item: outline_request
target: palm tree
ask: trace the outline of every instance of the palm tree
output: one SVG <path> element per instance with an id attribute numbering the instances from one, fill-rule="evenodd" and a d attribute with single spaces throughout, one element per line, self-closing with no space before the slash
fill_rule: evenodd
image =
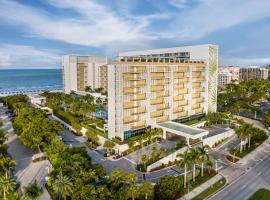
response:
<path id="1" fill-rule="evenodd" d="M 8 177 L 7 172 L 5 176 L 1 176 L 0 179 L 0 189 L 3 194 L 3 200 L 7 200 L 7 199 L 6 195 L 10 192 L 15 190 L 16 184 L 14 180 L 9 176 Z"/>
<path id="2" fill-rule="evenodd" d="M 38 197 L 42 194 L 42 190 L 37 184 L 36 180 L 35 179 L 34 183 L 31 184 L 25 188 L 24 196 L 30 198 L 28 199 L 34 200 L 38 199 Z"/>
<path id="3" fill-rule="evenodd" d="M 53 184 L 53 190 L 60 196 L 65 200 L 66 200 L 67 196 L 69 196 L 73 191 L 72 187 L 73 187 L 72 183 L 69 177 L 62 174 L 62 172 L 59 173 L 61 174 L 57 175 L 57 178 Z"/>
<path id="4" fill-rule="evenodd" d="M 209 175 L 210 174 L 210 170 L 213 166 L 213 164 L 211 160 L 209 159 L 208 159 L 205 164 L 206 164 L 208 171 Z"/>
<path id="5" fill-rule="evenodd" d="M 140 188 L 140 193 L 143 197 L 143 198 L 147 200 L 149 196 L 151 198 L 153 195 L 153 190 L 154 192 L 153 188 L 154 188 L 149 181 L 146 180 L 142 182 L 142 185 L 141 183 L 139 190 Z"/>
<path id="6" fill-rule="evenodd" d="M 148 161 L 148 158 L 146 154 L 143 154 L 141 157 L 141 161 L 142 161 L 144 166 L 145 166 L 147 161 Z"/>
<path id="7" fill-rule="evenodd" d="M 177 162 L 177 164 L 179 167 L 184 167 L 184 188 L 186 188 L 187 178 L 187 169 L 190 165 L 191 164 L 190 159 L 190 155 L 188 151 L 188 150 L 186 151 L 184 153 L 176 155 L 181 159 Z"/>
<path id="8" fill-rule="evenodd" d="M 190 150 L 190 157 L 191 161 L 193 164 L 193 182 L 195 182 L 196 170 L 196 164 L 198 163 L 199 155 L 199 151 L 198 153 L 197 149 L 193 148 Z"/>
<path id="9" fill-rule="evenodd" d="M 204 166 L 204 162 L 208 160 L 209 160 L 208 150 L 211 148 L 207 145 L 200 147 L 198 147 L 199 157 L 199 161 L 201 164 L 201 176 L 203 176 Z"/>

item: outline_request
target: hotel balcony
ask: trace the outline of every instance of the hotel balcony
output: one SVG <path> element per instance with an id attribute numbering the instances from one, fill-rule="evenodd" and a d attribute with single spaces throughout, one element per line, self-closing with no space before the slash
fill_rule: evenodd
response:
<path id="1" fill-rule="evenodd" d="M 183 72 L 174 72 L 173 75 L 174 78 L 184 78 L 185 77 L 185 73 Z"/>
<path id="2" fill-rule="evenodd" d="M 161 123 L 169 120 L 169 117 L 167 116 L 164 116 L 156 118 L 156 123 Z"/>
<path id="3" fill-rule="evenodd" d="M 162 91 L 160 92 L 156 92 L 156 96 L 157 98 L 160 97 L 168 97 L 169 96 L 169 92 L 167 91 Z"/>
<path id="4" fill-rule="evenodd" d="M 153 105 L 164 103 L 164 99 L 162 98 L 157 98 L 155 99 L 150 99 L 150 104 Z"/>
<path id="5" fill-rule="evenodd" d="M 130 82 L 130 86 L 136 87 L 145 86 L 146 84 L 146 80 L 142 79 L 144 80 L 131 80 Z"/>
<path id="6" fill-rule="evenodd" d="M 129 109 L 139 107 L 139 103 L 138 102 L 130 101 L 132 102 L 127 101 L 129 102 L 124 102 L 123 105 L 124 110 L 125 109 Z"/>
<path id="7" fill-rule="evenodd" d="M 146 67 L 144 66 L 130 66 L 130 72 L 141 73 L 146 71 Z"/>
<path id="8" fill-rule="evenodd" d="M 196 98 L 196 101 L 194 102 L 199 103 L 201 103 L 205 100 L 202 98 Z"/>
<path id="9" fill-rule="evenodd" d="M 161 79 L 165 78 L 164 73 L 162 72 L 151 72 L 150 75 L 151 78 L 154 79 Z"/>
<path id="10" fill-rule="evenodd" d="M 173 113 L 178 113 L 183 111 L 183 107 L 174 107 L 173 109 Z"/>
<path id="11" fill-rule="evenodd" d="M 201 87 L 201 83 L 199 82 L 193 82 L 192 85 L 193 88 L 200 88 Z"/>
<path id="12" fill-rule="evenodd" d="M 164 86 L 155 85 L 151 85 L 150 88 L 151 93 L 152 92 L 163 91 L 164 90 Z"/>
<path id="13" fill-rule="evenodd" d="M 180 72 L 188 72 L 189 68 L 188 66 L 179 66 L 177 71 Z"/>
<path id="14" fill-rule="evenodd" d="M 136 122 L 140 119 L 139 118 L 138 116 L 127 116 L 123 118 L 123 123 L 126 124 Z"/>
<path id="15" fill-rule="evenodd" d="M 134 94 L 139 93 L 139 88 L 128 87 L 124 87 L 123 90 L 123 94 Z"/>
<path id="16" fill-rule="evenodd" d="M 173 99 L 175 101 L 179 101 L 184 99 L 184 96 L 182 95 L 176 95 L 178 96 L 174 96 Z"/>
<path id="17" fill-rule="evenodd" d="M 195 90 L 195 93 L 201 92 L 205 92 L 205 89 L 202 87 L 198 88 Z"/>
<path id="18" fill-rule="evenodd" d="M 182 78 L 180 78 L 178 79 L 178 83 L 186 83 L 188 80 L 188 78 L 186 77 Z"/>
<path id="19" fill-rule="evenodd" d="M 130 100 L 134 101 L 141 100 L 145 100 L 146 98 L 146 94 L 144 93 L 140 93 L 142 94 L 136 94 L 131 96 Z"/>
<path id="20" fill-rule="evenodd" d="M 173 88 L 175 89 L 173 90 L 183 89 L 184 88 L 184 84 L 182 83 L 180 84 L 174 84 Z"/>
<path id="21" fill-rule="evenodd" d="M 195 114 L 203 113 L 203 108 L 199 108 L 194 110 Z"/>
<path id="22" fill-rule="evenodd" d="M 200 108 L 200 103 L 196 103 L 198 104 L 193 104 L 191 108 L 192 108 L 192 110 Z"/>
<path id="23" fill-rule="evenodd" d="M 205 70 L 205 66 L 195 66 L 197 67 L 193 67 L 192 70 L 194 72 L 200 71 L 204 71 Z"/>
<path id="24" fill-rule="evenodd" d="M 201 94 L 199 93 L 193 93 L 192 96 L 193 100 L 195 98 L 200 98 L 201 96 Z"/>
<path id="25" fill-rule="evenodd" d="M 183 112 L 181 112 L 177 114 L 178 119 L 179 118 L 186 117 L 188 116 L 188 113 L 185 111 Z"/>
<path id="26" fill-rule="evenodd" d="M 160 79 L 156 80 L 156 85 L 165 85 L 170 83 L 170 80 L 167 78 L 163 79 Z"/>
<path id="27" fill-rule="evenodd" d="M 178 106 L 184 106 L 188 105 L 188 101 L 187 100 L 183 100 L 178 102 Z"/>
<path id="28" fill-rule="evenodd" d="M 167 103 L 162 103 L 164 104 L 160 104 L 156 105 L 156 109 L 157 111 L 160 110 L 168 109 L 169 108 L 169 104 Z"/>
<path id="29" fill-rule="evenodd" d="M 150 112 L 150 117 L 153 118 L 160 117 L 164 115 L 164 112 L 162 111 L 153 111 L 155 112 Z"/>
<path id="30" fill-rule="evenodd" d="M 146 120 L 143 120 L 136 122 L 132 124 L 131 123 L 131 128 L 132 130 L 141 128 L 145 127 L 146 123 Z"/>
<path id="31" fill-rule="evenodd" d="M 187 94 L 188 93 L 188 89 L 186 88 L 182 89 L 181 89 L 177 92 L 180 94 Z"/>
<path id="32" fill-rule="evenodd" d="M 199 81 L 201 82 L 205 80 L 205 78 L 206 77 L 202 76 L 200 77 L 199 77 L 194 80 Z"/>
<path id="33" fill-rule="evenodd" d="M 131 109 L 131 114 L 134 115 L 141 114 L 146 112 L 146 107 L 145 106 L 143 107 L 136 108 L 132 110 Z"/>
<path id="34" fill-rule="evenodd" d="M 123 73 L 122 76 L 123 74 L 123 79 L 128 80 L 136 80 L 140 79 L 140 75 L 139 74 L 129 73 Z"/>
<path id="35" fill-rule="evenodd" d="M 166 72 L 170 71 L 170 67 L 168 66 L 157 66 L 156 68 L 156 72 Z"/>
<path id="36" fill-rule="evenodd" d="M 202 73 L 200 72 L 194 71 L 196 72 L 192 72 L 192 76 L 193 78 L 197 78 L 202 76 Z"/>

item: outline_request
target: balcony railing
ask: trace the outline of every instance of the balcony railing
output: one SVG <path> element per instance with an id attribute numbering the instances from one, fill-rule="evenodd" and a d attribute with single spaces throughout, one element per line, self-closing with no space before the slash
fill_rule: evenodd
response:
<path id="1" fill-rule="evenodd" d="M 180 118 L 188 116 L 188 114 L 185 110 L 184 112 L 181 112 L 177 114 L 177 117 Z"/>
<path id="2" fill-rule="evenodd" d="M 131 112 L 132 115 L 142 114 L 146 112 L 146 107 L 144 106 L 145 107 L 141 107 L 133 109 Z"/>
<path id="3" fill-rule="evenodd" d="M 139 88 L 128 87 L 124 87 L 123 90 L 123 94 L 135 94 L 139 92 Z"/>
<path id="4" fill-rule="evenodd" d="M 150 112 L 150 117 L 153 118 L 160 117 L 164 115 L 164 112 L 162 111 L 153 111 L 155 112 Z"/>
<path id="5" fill-rule="evenodd" d="M 156 110 L 161 110 L 168 109 L 169 108 L 169 104 L 167 103 L 163 104 L 165 103 L 156 105 Z"/>
<path id="6" fill-rule="evenodd" d="M 182 95 L 176 95 L 178 96 L 174 96 L 173 99 L 175 101 L 179 101 L 184 99 L 184 96 Z"/>
<path id="7" fill-rule="evenodd" d="M 141 100 L 145 100 L 146 98 L 146 94 L 144 93 L 140 93 L 142 94 L 136 94 L 131 96 L 131 100 L 134 101 Z"/>
<path id="8" fill-rule="evenodd" d="M 153 105 L 164 103 L 164 99 L 162 98 L 157 98 L 155 99 L 150 99 L 150 104 Z"/>
<path id="9" fill-rule="evenodd" d="M 183 107 L 174 107 L 173 109 L 173 113 L 178 113 L 183 111 Z"/>
<path id="10" fill-rule="evenodd" d="M 181 88 L 178 92 L 180 93 L 178 94 L 187 94 L 188 93 L 188 89 L 186 88 L 182 89 Z"/>
<path id="11" fill-rule="evenodd" d="M 129 73 L 123 73 L 122 77 L 123 75 L 123 79 L 128 80 L 135 80 L 140 79 L 140 75 L 139 74 Z"/>
<path id="12" fill-rule="evenodd" d="M 138 102 L 134 102 L 133 101 L 129 102 L 124 102 L 123 104 L 123 108 L 126 109 L 134 108 L 139 107 L 139 103 Z"/>
<path id="13" fill-rule="evenodd" d="M 163 91 L 164 90 L 164 86 L 155 85 L 151 85 L 150 88 L 151 93 L 152 92 Z"/>
<path id="14" fill-rule="evenodd" d="M 130 66 L 130 72 L 141 73 L 146 71 L 146 67 L 144 66 Z"/>
<path id="15" fill-rule="evenodd" d="M 123 123 L 126 124 L 136 122 L 139 120 L 138 116 L 127 116 L 123 118 Z"/>
<path id="16" fill-rule="evenodd" d="M 156 118 L 156 123 L 161 123 L 169 120 L 169 117 L 167 116 L 164 116 Z"/>
<path id="17" fill-rule="evenodd" d="M 169 92 L 167 91 L 162 91 L 160 92 L 156 92 L 156 96 L 157 98 L 160 97 L 168 97 L 169 96 Z"/>
<path id="18" fill-rule="evenodd" d="M 151 78 L 154 79 L 163 79 L 165 77 L 163 72 L 151 72 L 150 75 Z"/>
<path id="19" fill-rule="evenodd" d="M 146 80 L 142 79 L 144 80 L 131 80 L 130 82 L 130 86 L 136 87 L 145 86 L 146 84 Z"/>
<path id="20" fill-rule="evenodd" d="M 132 130 L 141 128 L 145 127 L 146 123 L 146 120 L 143 120 L 136 122 L 132 124 L 131 123 L 131 128 Z"/>

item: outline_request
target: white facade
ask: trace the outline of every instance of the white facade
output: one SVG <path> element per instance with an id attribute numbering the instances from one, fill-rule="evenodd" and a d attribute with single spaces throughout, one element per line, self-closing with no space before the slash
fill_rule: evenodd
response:
<path id="1" fill-rule="evenodd" d="M 102 83 L 105 81 L 100 79 L 105 76 L 101 76 L 101 66 L 102 66 L 106 65 L 107 61 L 107 57 L 93 56 L 83 56 L 69 55 L 65 55 L 62 60 L 63 74 L 63 79 L 64 91 L 65 93 L 69 93 L 72 91 L 83 91 L 87 85 L 88 86 L 89 86 L 93 89 L 99 88 L 103 86 Z"/>
<path id="2" fill-rule="evenodd" d="M 222 87 L 225 86 L 225 85 L 230 83 L 232 79 L 232 74 L 228 71 L 224 72 L 226 71 L 222 72 L 219 72 L 218 75 L 218 86 Z"/>

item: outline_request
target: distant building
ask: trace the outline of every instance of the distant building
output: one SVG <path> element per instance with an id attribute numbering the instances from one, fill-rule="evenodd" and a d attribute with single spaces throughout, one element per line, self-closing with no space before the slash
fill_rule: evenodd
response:
<path id="1" fill-rule="evenodd" d="M 232 66 L 228 66 L 230 67 L 219 67 L 218 72 L 220 73 L 225 72 L 229 72 L 231 75 L 231 81 L 235 81 L 238 82 L 239 80 L 240 67 Z"/>
<path id="2" fill-rule="evenodd" d="M 225 85 L 230 83 L 232 79 L 232 74 L 228 71 L 224 70 L 223 72 L 219 72 L 218 75 L 218 86 L 221 88 L 225 86 Z"/>
<path id="3" fill-rule="evenodd" d="M 91 87 L 92 89 L 103 88 L 107 92 L 107 66 L 106 68 L 107 59 L 106 57 L 98 56 L 83 56 L 69 55 L 65 55 L 62 60 L 63 74 L 63 78 L 64 92 L 69 93 L 72 91 L 84 91 L 87 86 Z"/>
<path id="4" fill-rule="evenodd" d="M 254 79 L 261 80 L 266 80 L 268 78 L 269 74 L 269 69 L 258 67 L 260 66 L 249 66 L 251 67 L 244 68 L 240 68 L 240 72 L 239 77 L 240 81 L 246 81 Z"/>

